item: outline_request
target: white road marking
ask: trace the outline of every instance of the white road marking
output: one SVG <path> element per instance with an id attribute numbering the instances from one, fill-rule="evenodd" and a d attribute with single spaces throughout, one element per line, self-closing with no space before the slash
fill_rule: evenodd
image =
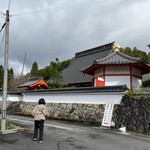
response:
<path id="1" fill-rule="evenodd" d="M 96 129 L 100 129 L 116 132 L 114 133 L 125 135 L 130 135 L 130 133 L 124 132 L 122 132 L 118 131 L 120 130 L 116 131 L 112 129 L 112 131 L 110 128 L 100 127 L 102 126 L 98 127 L 92 127 Z"/>
<path id="2" fill-rule="evenodd" d="M 45 123 L 44 125 L 50 127 L 61 129 L 62 129 L 75 132 L 80 132 L 83 131 L 81 132 L 85 131 L 84 132 L 87 130 L 83 130 L 78 128 L 72 128 L 63 126 L 59 126 L 54 124 L 49 124 Z M 9 118 L 10 120 L 15 121 L 27 123 L 34 124 L 34 122 L 32 121 L 24 120 L 13 118 Z"/>
<path id="3" fill-rule="evenodd" d="M 13 118 L 8 118 L 9 120 L 18 121 L 19 122 L 20 121 L 21 122 L 33 124 L 35 122 L 32 121 L 24 120 Z"/>
<path id="4" fill-rule="evenodd" d="M 126 133 L 122 132 L 117 132 L 118 134 L 129 135 L 131 135 L 129 133 L 125 132 Z"/>

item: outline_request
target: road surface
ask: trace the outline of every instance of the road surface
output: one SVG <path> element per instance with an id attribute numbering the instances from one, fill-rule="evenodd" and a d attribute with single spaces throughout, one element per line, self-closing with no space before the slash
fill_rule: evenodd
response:
<path id="1" fill-rule="evenodd" d="M 20 116 L 8 116 L 9 119 L 13 122 L 27 129 L 24 132 L 20 133 L 14 133 L 17 134 L 22 134 L 17 136 L 23 136 L 23 138 L 19 141 L 15 143 L 14 143 L 15 148 L 17 148 L 17 144 L 16 143 L 18 143 L 18 148 L 20 144 L 20 147 L 18 150 L 26 149 L 39 150 L 37 149 L 46 150 L 150 150 L 150 137 L 146 136 L 140 136 L 136 134 L 124 134 L 116 130 L 109 130 L 103 129 L 100 127 L 90 126 L 74 123 L 75 122 L 70 123 L 61 121 L 47 120 L 45 123 L 44 138 L 44 142 L 40 145 L 37 141 L 36 143 L 32 141 L 33 131 L 33 118 Z M 1 146 L 3 146 L 3 143 L 0 143 L 0 149 L 1 150 Z M 21 148 L 21 143 L 23 143 L 24 149 L 22 146 Z"/>

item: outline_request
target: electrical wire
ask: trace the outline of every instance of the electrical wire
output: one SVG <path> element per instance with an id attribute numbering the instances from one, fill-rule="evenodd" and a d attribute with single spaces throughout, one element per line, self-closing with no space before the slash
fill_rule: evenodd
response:
<path id="1" fill-rule="evenodd" d="M 98 3 L 102 2 L 106 2 L 106 0 L 95 0 L 97 1 L 91 0 L 89 1 L 88 1 L 85 3 L 81 2 L 83 3 L 80 2 L 80 3 L 73 4 L 75 5 L 69 5 L 71 6 L 65 5 L 56 7 L 52 7 L 48 9 L 35 11 L 31 12 L 27 12 L 14 15 L 11 16 L 15 16 L 26 15 L 37 13 L 40 13 L 53 10 L 54 12 L 55 10 L 68 9 L 78 7 L 89 5 Z M 107 0 L 108 1 L 113 1 L 111 0 Z"/>
<path id="2" fill-rule="evenodd" d="M 42 13 L 48 11 L 53 11 L 66 9 L 70 9 L 78 7 L 84 7 L 82 6 L 92 5 L 100 3 L 109 2 L 114 0 L 106 0 L 108 1 L 104 0 L 91 0 L 89 1 L 83 2 L 79 2 L 69 6 L 70 5 L 65 5 L 54 7 L 52 7 L 48 9 L 34 11 L 21 13 L 17 14 L 11 15 L 12 17 L 15 16 L 29 15 L 37 13 Z"/>
<path id="3" fill-rule="evenodd" d="M 6 24 L 5 22 L 1 28 L 0 33 L 2 31 Z"/>
<path id="4" fill-rule="evenodd" d="M 4 15 L 5 17 L 5 12 L 4 14 L 1 10 L 0 12 L 1 16 L 4 20 L 5 19 Z"/>
<path id="5" fill-rule="evenodd" d="M 4 15 L 6 14 L 0 11 L 0 14 Z"/>

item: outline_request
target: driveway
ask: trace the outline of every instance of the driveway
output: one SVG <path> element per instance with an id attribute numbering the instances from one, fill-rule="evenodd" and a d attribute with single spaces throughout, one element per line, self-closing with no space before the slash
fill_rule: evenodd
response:
<path id="1" fill-rule="evenodd" d="M 32 141 L 33 131 L 33 118 L 20 116 L 8 116 L 10 120 L 20 126 L 24 127 L 26 130 L 11 134 L 4 135 L 0 135 L 0 150 L 6 150 L 4 149 L 11 150 L 17 149 L 20 150 L 55 150 L 110 150 L 149 150 L 150 148 L 150 138 L 147 136 L 140 136 L 136 134 L 124 134 L 116 130 L 101 129 L 103 128 L 96 126 L 89 126 L 72 122 L 71 123 L 60 121 L 48 120 L 45 122 L 44 141 L 44 142 L 40 144 L 37 142 Z"/>

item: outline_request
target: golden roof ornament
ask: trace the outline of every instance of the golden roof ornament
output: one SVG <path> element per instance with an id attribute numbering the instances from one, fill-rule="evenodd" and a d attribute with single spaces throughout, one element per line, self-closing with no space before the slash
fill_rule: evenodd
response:
<path id="1" fill-rule="evenodd" d="M 116 44 L 116 46 L 115 44 L 113 48 L 115 52 L 119 52 L 121 47 L 119 46 L 121 45 Z"/>

